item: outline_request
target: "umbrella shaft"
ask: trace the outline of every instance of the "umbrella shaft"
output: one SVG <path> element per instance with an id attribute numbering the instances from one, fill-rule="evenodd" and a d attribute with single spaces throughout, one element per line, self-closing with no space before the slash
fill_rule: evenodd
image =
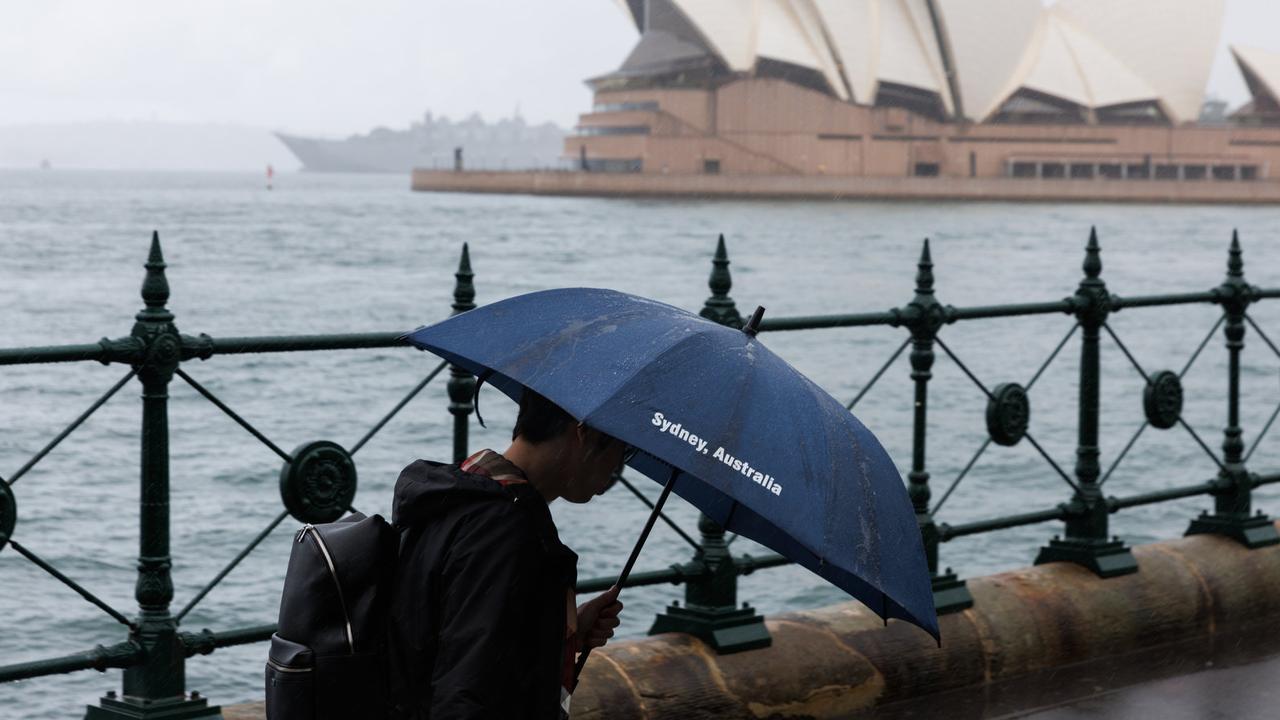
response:
<path id="1" fill-rule="evenodd" d="M 678 470 L 672 467 L 669 477 L 658 499 L 655 503 L 650 515 L 625 564 L 623 569 L 614 586 L 620 587 L 624 585 L 630 574 L 641 550 L 647 539 L 664 504 L 671 492 Z M 588 647 L 581 652 L 575 667 L 574 682 L 575 686 L 592 648 Z"/>
<path id="2" fill-rule="evenodd" d="M 678 470 L 672 468 L 670 475 L 646 522 L 642 532 L 632 550 L 616 583 L 619 587 L 624 585 L 630 574 L 643 546 L 647 539 L 664 504 L 671 492 Z"/>

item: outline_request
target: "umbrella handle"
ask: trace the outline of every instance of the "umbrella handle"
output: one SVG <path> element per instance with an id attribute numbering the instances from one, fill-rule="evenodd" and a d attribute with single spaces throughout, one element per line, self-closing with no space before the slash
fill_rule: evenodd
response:
<path id="1" fill-rule="evenodd" d="M 676 477 L 679 471 L 672 466 L 669 477 L 645 524 L 641 534 L 636 542 L 624 567 L 615 584 L 618 588 L 624 585 L 629 576 L 641 550 L 647 539 L 664 504 L 671 492 Z M 576 688 L 579 676 L 593 648 L 587 647 L 580 654 L 574 670 L 574 687 Z"/>

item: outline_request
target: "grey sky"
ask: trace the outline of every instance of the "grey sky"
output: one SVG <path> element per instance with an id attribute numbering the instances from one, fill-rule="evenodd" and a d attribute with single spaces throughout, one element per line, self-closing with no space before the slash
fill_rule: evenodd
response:
<path id="1" fill-rule="evenodd" d="M 582 79 L 615 68 L 635 41 L 635 30 L 613 0 L 189 0 L 49 0 L 22 2 L 16 0 L 0 4 L 0 125 L 125 120 L 231 123 L 337 136 L 381 125 L 402 127 L 428 109 L 455 117 L 475 111 L 490 119 L 508 115 L 518 106 L 526 119 L 571 125 L 590 100 Z M 1275 0 L 1228 0 L 1228 15 L 1209 90 L 1236 105 L 1247 99 L 1247 92 L 1224 48 L 1230 42 L 1280 50 L 1280 3 Z"/>

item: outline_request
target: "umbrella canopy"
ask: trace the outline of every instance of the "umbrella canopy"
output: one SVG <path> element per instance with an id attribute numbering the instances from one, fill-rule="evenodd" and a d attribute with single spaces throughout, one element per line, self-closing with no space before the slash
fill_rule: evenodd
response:
<path id="1" fill-rule="evenodd" d="M 884 617 L 906 619 L 938 638 L 938 626 L 924 551 L 914 512 L 894 463 L 872 433 L 835 399 L 766 347 L 753 334 L 717 324 L 673 306 L 611 290 L 576 288 L 534 292 L 475 309 L 406 335 L 411 343 L 483 377 L 517 402 L 525 386 L 548 398 L 580 421 L 640 449 L 629 465 L 662 484 L 673 478 L 670 488 L 726 529 L 752 539 L 818 574 Z"/>

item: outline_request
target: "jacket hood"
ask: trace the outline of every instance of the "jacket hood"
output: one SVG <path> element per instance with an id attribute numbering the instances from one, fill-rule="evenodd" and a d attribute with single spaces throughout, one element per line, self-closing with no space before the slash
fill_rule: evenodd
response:
<path id="1" fill-rule="evenodd" d="M 456 465 L 450 465 L 424 460 L 416 460 L 402 471 L 395 486 L 392 512 L 392 523 L 398 527 L 420 522 L 450 511 L 460 505 L 486 499 L 502 499 L 511 497 L 509 491 L 497 482 L 485 476 L 461 471 Z"/>

